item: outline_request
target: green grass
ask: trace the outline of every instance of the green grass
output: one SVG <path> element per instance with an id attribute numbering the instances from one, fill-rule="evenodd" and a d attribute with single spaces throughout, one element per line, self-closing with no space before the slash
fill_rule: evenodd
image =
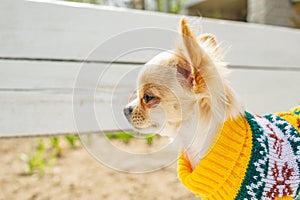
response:
<path id="1" fill-rule="evenodd" d="M 50 140 L 51 144 L 51 148 L 52 147 L 54 151 L 54 155 L 57 157 L 61 157 L 62 155 L 62 149 L 59 143 L 59 138 L 57 137 L 51 137 Z"/>
<path id="2" fill-rule="evenodd" d="M 45 142 L 43 139 L 39 139 L 38 142 L 36 150 L 31 154 L 22 154 L 20 155 L 20 159 L 26 163 L 27 167 L 26 171 L 25 172 L 26 175 L 31 175 L 36 174 L 40 176 L 42 176 L 45 172 L 46 169 L 54 167 L 55 163 L 56 156 L 53 154 L 48 154 Z"/>
<path id="3" fill-rule="evenodd" d="M 127 142 L 128 144 L 133 137 L 134 139 L 134 137 L 133 133 L 127 132 L 121 132 L 117 133 L 107 133 L 106 136 L 109 140 L 116 139 L 120 140 L 127 144 Z M 153 134 L 144 134 L 143 136 L 148 145 L 152 145 L 155 135 Z"/>
<path id="4" fill-rule="evenodd" d="M 69 148 L 74 149 L 78 146 L 76 141 L 80 141 L 78 136 L 74 136 L 68 135 L 69 136 L 59 137 L 54 136 L 49 138 L 43 139 L 39 139 L 37 142 L 37 146 L 32 152 L 28 154 L 24 154 L 24 153 L 19 156 L 21 160 L 25 162 L 27 166 L 27 169 L 25 170 L 25 174 L 30 175 L 37 174 L 40 176 L 44 175 L 44 174 L 46 170 L 50 170 L 55 166 L 55 162 L 57 158 L 61 157 L 63 152 L 62 150 L 61 144 L 62 140 L 67 140 L 65 141 L 69 144 Z"/>
<path id="5" fill-rule="evenodd" d="M 148 145 L 152 145 L 155 135 L 153 134 L 147 134 L 145 137 L 147 141 Z"/>
<path id="6" fill-rule="evenodd" d="M 118 139 L 124 142 L 125 143 L 129 143 L 130 139 L 132 139 L 134 136 L 130 133 L 123 132 L 119 133 L 112 133 L 106 134 L 106 137 L 110 140 L 114 139 Z"/>
<path id="7" fill-rule="evenodd" d="M 46 162 L 46 158 L 44 157 L 45 147 L 44 141 L 41 138 L 38 142 L 38 145 L 37 150 L 30 159 L 28 159 L 29 174 L 33 174 L 36 171 L 40 174 L 44 173 Z"/>
<path id="8" fill-rule="evenodd" d="M 67 143 L 70 149 L 75 149 L 78 147 L 76 143 L 80 140 L 78 136 L 68 135 L 69 136 L 58 137 L 54 136 L 49 138 L 42 139 L 38 139 L 36 147 L 32 152 L 27 154 L 23 153 L 19 157 L 22 161 L 26 163 L 27 168 L 25 172 L 26 175 L 31 175 L 36 174 L 40 176 L 44 175 L 47 170 L 51 170 L 55 165 L 56 160 L 63 156 L 63 149 L 61 145 L 64 139 Z M 127 132 L 118 132 L 116 133 L 107 133 L 106 136 L 109 140 L 115 139 L 120 140 L 126 144 L 130 142 L 134 137 L 133 133 Z M 145 134 L 142 135 L 144 139 L 148 145 L 152 145 L 154 140 L 155 134 Z"/>
<path id="9" fill-rule="evenodd" d="M 66 137 L 65 135 L 65 138 L 67 141 L 70 147 L 73 149 L 77 148 L 76 141 L 79 141 L 80 140 L 78 136 L 71 135 L 67 135 Z"/>

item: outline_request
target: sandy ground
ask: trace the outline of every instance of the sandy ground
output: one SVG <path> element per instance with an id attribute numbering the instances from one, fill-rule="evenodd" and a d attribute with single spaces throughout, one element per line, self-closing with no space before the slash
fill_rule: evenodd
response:
<path id="1" fill-rule="evenodd" d="M 15 200 L 37 199 L 41 200 L 54 199 L 58 200 L 63 199 L 84 199 L 91 200 L 95 199 L 124 200 L 153 200 L 157 199 L 161 200 L 189 200 L 196 199 L 193 195 L 182 186 L 177 177 L 176 170 L 176 163 L 168 167 L 155 172 L 144 174 L 130 174 L 115 171 L 102 165 L 89 155 L 79 142 L 77 149 L 72 149 L 67 145 L 63 143 L 62 156 L 57 158 L 53 167 L 46 169 L 44 175 L 29 175 L 25 173 L 27 168 L 26 162 L 20 159 L 21 155 L 32 155 L 36 150 L 38 142 L 38 138 L 18 138 L 16 139 L 0 139 L 0 154 L 1 158 L 0 167 L 0 200 Z M 119 143 L 127 148 L 137 148 L 135 143 L 131 141 L 128 144 Z M 145 143 L 137 146 L 139 148 L 153 148 L 156 143 L 155 139 L 152 147 Z M 44 142 L 50 139 L 45 137 Z"/>

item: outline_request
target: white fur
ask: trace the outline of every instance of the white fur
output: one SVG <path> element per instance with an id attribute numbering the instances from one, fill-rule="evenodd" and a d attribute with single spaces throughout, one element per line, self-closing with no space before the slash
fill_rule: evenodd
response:
<path id="1" fill-rule="evenodd" d="M 170 138 L 179 137 L 188 158 L 193 168 L 197 166 L 201 160 L 208 152 L 215 140 L 218 132 L 225 120 L 236 117 L 244 111 L 239 101 L 238 101 L 225 78 L 227 74 L 225 64 L 222 60 L 221 56 L 216 53 L 216 47 L 212 47 L 210 42 L 206 41 L 203 46 L 195 49 L 202 51 L 204 48 L 202 59 L 205 57 L 206 64 L 209 69 L 207 76 L 203 77 L 207 87 L 208 93 L 194 93 L 188 90 L 181 83 L 186 83 L 186 79 L 180 74 L 178 77 L 178 72 L 175 66 L 159 66 L 163 63 L 165 63 L 175 55 L 170 51 L 162 52 L 146 63 L 141 72 L 138 79 L 138 86 L 142 88 L 144 84 L 153 83 L 165 86 L 172 94 L 168 93 L 168 99 L 173 99 L 166 102 L 162 101 L 157 107 L 150 109 L 149 116 L 151 123 L 148 128 L 138 130 L 143 133 L 157 133 Z M 210 102 L 208 112 L 203 112 L 202 108 L 198 103 L 208 98 Z M 228 106 L 227 97 L 229 91 L 232 98 L 231 104 Z M 175 109 L 176 105 L 180 105 L 180 111 Z M 171 61 L 170 65 L 175 65 Z M 207 113 L 204 117 L 202 113 Z M 174 105 L 174 110 L 171 109 Z M 136 100 L 135 102 L 140 102 Z"/>

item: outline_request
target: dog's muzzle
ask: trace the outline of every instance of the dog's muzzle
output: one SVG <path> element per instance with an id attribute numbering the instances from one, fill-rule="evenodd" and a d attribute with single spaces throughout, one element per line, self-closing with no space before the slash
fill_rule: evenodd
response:
<path id="1" fill-rule="evenodd" d="M 130 106 L 126 107 L 123 109 L 123 112 L 125 116 L 130 123 L 131 120 L 131 115 L 133 111 L 133 108 Z"/>

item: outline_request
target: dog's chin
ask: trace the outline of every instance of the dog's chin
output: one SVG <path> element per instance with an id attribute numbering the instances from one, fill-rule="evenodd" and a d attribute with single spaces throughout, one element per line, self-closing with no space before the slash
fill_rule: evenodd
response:
<path id="1" fill-rule="evenodd" d="M 160 129 L 159 126 L 159 125 L 153 123 L 153 124 L 150 125 L 146 127 L 138 127 L 134 125 L 132 125 L 135 131 L 136 131 L 142 134 L 159 134 Z"/>
<path id="2" fill-rule="evenodd" d="M 134 130 L 142 134 L 157 134 L 161 136 L 167 137 L 171 139 L 174 139 L 176 137 L 177 133 L 177 129 L 172 127 L 164 126 L 153 125 L 145 128 L 138 128 L 134 127 Z"/>

